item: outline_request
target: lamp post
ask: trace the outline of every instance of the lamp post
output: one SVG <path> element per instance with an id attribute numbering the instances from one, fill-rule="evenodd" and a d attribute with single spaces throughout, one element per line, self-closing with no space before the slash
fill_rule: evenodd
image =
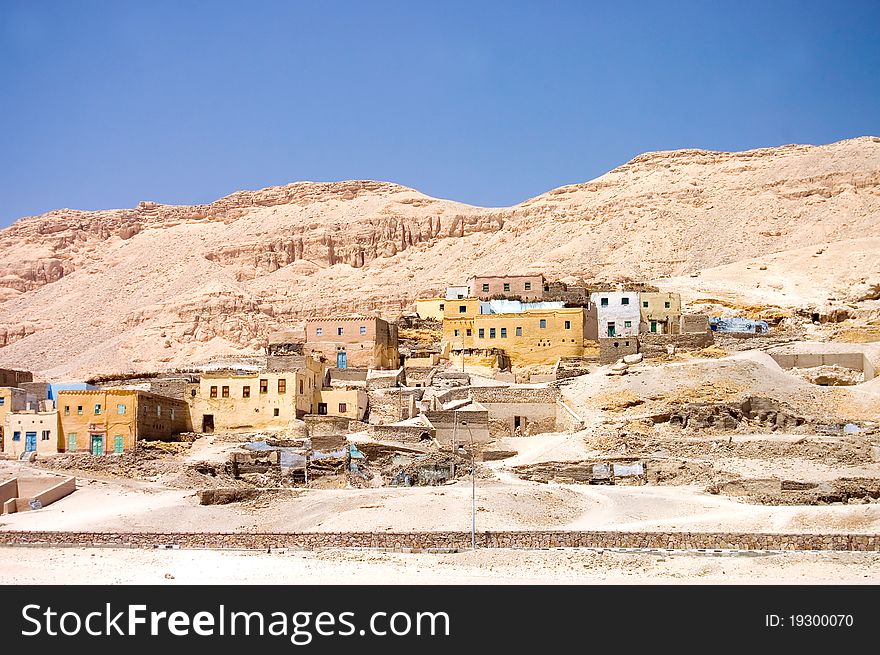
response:
<path id="1" fill-rule="evenodd" d="M 475 458 L 474 445 L 472 433 L 466 421 L 462 421 L 463 426 L 467 427 L 470 440 L 471 467 L 470 471 L 472 486 L 472 530 L 471 532 L 472 550 L 476 550 L 475 531 L 475 518 L 476 514 L 475 493 Z"/>

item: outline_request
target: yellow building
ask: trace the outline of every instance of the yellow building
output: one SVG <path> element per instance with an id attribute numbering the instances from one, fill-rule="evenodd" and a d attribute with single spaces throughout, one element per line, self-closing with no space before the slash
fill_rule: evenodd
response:
<path id="1" fill-rule="evenodd" d="M 440 297 L 439 298 L 417 299 L 415 303 L 415 309 L 418 316 L 424 320 L 429 320 L 442 321 L 444 316 L 445 307 L 447 302 L 456 302 L 454 301 L 448 301 L 444 298 Z"/>
<path id="2" fill-rule="evenodd" d="M 639 297 L 640 307 L 640 332 L 645 333 L 670 334 L 679 332 L 679 318 L 681 314 L 681 298 L 679 293 L 669 292 L 642 292 Z"/>
<path id="3" fill-rule="evenodd" d="M 313 394 L 322 387 L 325 367 L 321 362 L 311 357 L 303 357 L 301 367 L 286 371 L 231 371 L 227 370 L 203 373 L 198 384 L 192 386 L 188 399 L 193 427 L 196 431 L 282 429 L 288 427 L 292 421 L 312 412 Z"/>
<path id="4" fill-rule="evenodd" d="M 471 318 L 480 314 L 481 302 L 479 298 L 465 298 L 463 299 L 451 300 L 447 301 L 444 308 L 443 317 L 444 320 L 452 319 Z"/>
<path id="5" fill-rule="evenodd" d="M 342 417 L 358 420 L 363 420 L 368 406 L 368 394 L 362 389 L 328 389 L 317 390 L 314 395 L 312 414 Z"/>
<path id="6" fill-rule="evenodd" d="M 540 310 L 531 310 L 520 313 L 500 314 L 478 314 L 469 316 L 464 311 L 462 318 L 445 318 L 443 325 L 443 336 L 444 352 L 457 353 L 466 350 L 502 349 L 513 365 L 540 364 L 553 364 L 561 357 L 583 357 L 587 315 L 582 307 Z"/>
<path id="7" fill-rule="evenodd" d="M 56 403 L 58 417 L 60 422 L 59 451 L 74 452 L 90 452 L 94 455 L 123 452 L 134 448 L 139 439 L 167 439 L 190 429 L 188 406 L 184 401 L 139 390 L 106 388 L 95 390 L 68 390 L 58 392 Z"/>

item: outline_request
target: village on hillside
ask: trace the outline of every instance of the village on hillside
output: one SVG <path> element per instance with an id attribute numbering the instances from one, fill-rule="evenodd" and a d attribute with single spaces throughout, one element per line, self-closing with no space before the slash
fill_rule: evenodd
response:
<path id="1" fill-rule="evenodd" d="M 546 280 L 541 274 L 475 276 L 435 297 L 417 298 L 411 311 L 392 321 L 361 315 L 311 318 L 267 338 L 264 356 L 221 358 L 172 371 L 65 381 L 39 381 L 28 371 L 3 370 L 0 382 L 0 451 L 23 467 L 2 486 L 2 509 L 7 514 L 39 509 L 72 493 L 83 471 L 152 481 L 169 478 L 198 492 L 200 504 L 248 501 L 277 488 L 371 488 L 445 485 L 467 476 L 494 476 L 504 469 L 522 480 L 611 485 L 706 484 L 715 492 L 770 502 L 876 502 L 880 492 L 880 470 L 845 483 L 821 471 L 787 486 L 773 458 L 821 449 L 854 465 L 871 464 L 879 429 L 871 398 L 832 396 L 836 414 L 809 413 L 825 404 L 811 390 L 854 388 L 873 379 L 876 354 L 869 344 L 831 344 L 796 340 L 772 321 L 688 311 L 678 294 L 644 284 L 574 285 Z M 740 460 L 761 459 L 766 470 L 733 472 L 712 462 L 732 448 Z M 528 459 L 528 440 L 546 445 L 542 455 Z M 558 446 L 576 434 L 584 435 L 556 453 L 544 436 Z M 737 446 L 729 434 L 753 434 Z M 774 393 L 791 386 L 788 404 Z M 813 443 L 804 435 L 819 435 L 825 446 Z"/>

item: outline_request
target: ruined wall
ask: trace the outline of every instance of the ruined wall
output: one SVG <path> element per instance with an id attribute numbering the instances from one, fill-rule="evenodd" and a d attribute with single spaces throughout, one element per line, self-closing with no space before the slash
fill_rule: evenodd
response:
<path id="1" fill-rule="evenodd" d="M 779 353 L 769 352 L 770 356 L 784 369 L 796 368 L 811 368 L 821 366 L 829 366 L 836 365 L 864 373 L 864 382 L 874 378 L 874 369 L 869 359 L 862 353 L 858 352 L 846 353 L 842 352 L 834 353 Z"/>
<path id="2" fill-rule="evenodd" d="M 371 425 L 392 423 L 413 417 L 416 413 L 416 403 L 417 395 L 414 391 L 397 388 L 384 390 L 368 391 L 369 403 L 369 417 L 368 421 Z"/>
<path id="3" fill-rule="evenodd" d="M 0 368 L 0 387 L 17 387 L 22 383 L 33 381 L 33 375 L 31 372 L 27 371 Z"/>
<path id="4" fill-rule="evenodd" d="M 644 334 L 639 337 L 639 351 L 647 358 L 660 356 L 667 354 L 667 346 L 672 345 L 678 350 L 698 350 L 714 344 L 714 333 L 709 332 L 682 334 Z"/>
<path id="5" fill-rule="evenodd" d="M 635 354 L 639 352 L 639 338 L 632 336 L 626 336 L 622 337 L 599 337 L 599 360 L 601 365 L 612 364 L 628 354 Z"/>
<path id="6" fill-rule="evenodd" d="M 708 321 L 708 316 L 704 314 L 683 314 L 680 318 L 680 333 L 700 333 L 709 331 L 710 329 Z"/>
<path id="7" fill-rule="evenodd" d="M 184 548 L 229 548 L 262 550 L 284 548 L 306 550 L 321 548 L 367 548 L 391 550 L 469 550 L 471 546 L 471 532 L 310 532 L 288 533 L 194 533 L 1 531 L 0 544 L 9 546 L 29 544 L 122 547 L 150 547 L 174 545 Z M 822 550 L 880 552 L 880 536 L 871 534 L 850 534 L 829 532 L 815 534 L 771 533 L 687 532 L 665 531 L 649 532 L 589 531 L 480 531 L 476 533 L 477 548 L 545 549 L 550 548 L 617 548 L 779 550 Z"/>
<path id="8" fill-rule="evenodd" d="M 329 416 L 307 415 L 303 419 L 305 423 L 308 435 L 313 438 L 348 434 L 351 422 L 351 420 L 345 417 Z"/>
<path id="9" fill-rule="evenodd" d="M 451 444 L 454 433 L 457 444 L 467 444 L 472 438 L 475 443 L 484 443 L 490 440 L 488 420 L 488 410 L 470 410 L 466 411 L 454 410 L 424 412 L 425 416 L 435 428 L 437 440 L 442 444 Z M 455 424 L 456 415 L 458 415 L 458 426 L 456 431 Z M 466 422 L 468 426 L 464 426 L 462 422 Z"/>

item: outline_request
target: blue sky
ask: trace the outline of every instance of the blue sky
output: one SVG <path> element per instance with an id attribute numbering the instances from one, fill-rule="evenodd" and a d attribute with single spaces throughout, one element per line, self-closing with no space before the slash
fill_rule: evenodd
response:
<path id="1" fill-rule="evenodd" d="M 373 179 L 395 181 L 431 195 L 487 206 L 509 205 L 557 186 L 589 180 L 645 151 L 691 147 L 732 150 L 792 143 L 822 143 L 880 132 L 880 2 L 741 1 L 661 2 L 385 2 L 76 1 L 4 0 L 0 2 L 0 225 L 58 207 L 97 209 L 134 206 L 140 199 L 178 204 L 205 203 L 237 190 L 304 180 Z"/>

